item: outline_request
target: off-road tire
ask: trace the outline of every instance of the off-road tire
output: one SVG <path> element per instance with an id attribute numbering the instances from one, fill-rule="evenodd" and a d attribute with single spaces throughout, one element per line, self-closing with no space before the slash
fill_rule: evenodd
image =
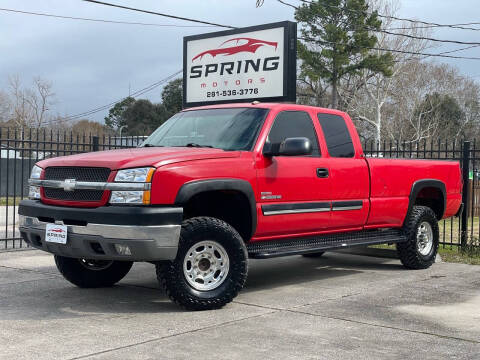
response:
<path id="1" fill-rule="evenodd" d="M 77 286 L 83 288 L 89 288 L 110 287 L 125 277 L 131 269 L 133 262 L 127 261 L 112 261 L 110 265 L 104 269 L 98 270 L 91 270 L 81 264 L 80 259 L 71 258 L 55 255 L 55 262 L 58 269 L 65 279 Z"/>
<path id="2" fill-rule="evenodd" d="M 403 231 L 407 238 L 406 242 L 397 243 L 397 253 L 403 265 L 409 269 L 427 269 L 434 263 L 438 249 L 439 243 L 439 231 L 437 218 L 433 210 L 425 206 L 414 206 L 403 226 Z M 418 251 L 417 242 L 417 231 L 420 224 L 425 221 L 429 223 L 433 232 L 433 245 L 428 255 L 423 255 Z"/>
<path id="3" fill-rule="evenodd" d="M 188 310 L 208 310 L 220 308 L 232 301 L 243 287 L 247 278 L 248 266 L 248 254 L 243 239 L 235 229 L 225 222 L 215 218 L 207 217 L 196 217 L 184 221 L 182 225 L 177 256 L 175 260 L 156 263 L 156 271 L 158 280 L 161 286 L 172 301 Z M 216 289 L 205 291 L 200 291 L 194 288 L 187 282 L 183 268 L 185 256 L 191 247 L 200 242 L 207 240 L 217 242 L 225 249 L 229 259 L 229 270 L 224 281 Z"/>
<path id="4" fill-rule="evenodd" d="M 317 258 L 322 257 L 325 252 L 326 251 L 321 251 L 323 252 L 319 252 L 303 254 L 302 256 L 308 258 Z"/>

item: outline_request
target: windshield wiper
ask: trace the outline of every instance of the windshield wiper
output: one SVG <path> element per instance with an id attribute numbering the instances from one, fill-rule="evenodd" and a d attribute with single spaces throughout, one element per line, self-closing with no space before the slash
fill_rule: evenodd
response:
<path id="1" fill-rule="evenodd" d="M 195 143 L 189 143 L 185 145 L 185 147 L 189 147 L 206 148 L 213 148 L 213 146 L 209 145 L 202 145 Z"/>
<path id="2" fill-rule="evenodd" d="M 145 144 L 141 147 L 163 147 L 163 145 L 146 144 Z"/>

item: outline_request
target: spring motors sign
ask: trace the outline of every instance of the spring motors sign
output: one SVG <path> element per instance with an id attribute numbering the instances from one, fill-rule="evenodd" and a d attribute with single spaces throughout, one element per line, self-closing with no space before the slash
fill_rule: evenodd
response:
<path id="1" fill-rule="evenodd" d="M 296 23 L 290 22 L 281 22 L 252 27 L 185 37 L 184 42 L 184 52 L 183 97 L 184 107 L 233 102 L 262 101 L 285 101 L 296 102 Z"/>

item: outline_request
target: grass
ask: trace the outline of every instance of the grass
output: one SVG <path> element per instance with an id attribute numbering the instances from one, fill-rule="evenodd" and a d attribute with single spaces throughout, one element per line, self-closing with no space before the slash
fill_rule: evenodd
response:
<path id="1" fill-rule="evenodd" d="M 480 246 L 467 246 L 466 249 L 461 249 L 454 247 L 446 247 L 440 246 L 439 253 L 443 261 L 453 263 L 460 263 L 474 265 L 480 265 Z"/>
<path id="2" fill-rule="evenodd" d="M 5 197 L 0 197 L 0 206 L 4 206 L 8 205 L 11 206 L 15 204 L 16 205 L 20 204 L 19 203 L 22 199 L 19 197 L 8 197 L 8 199 Z"/>
<path id="3" fill-rule="evenodd" d="M 440 245 L 438 252 L 444 262 L 454 263 L 458 263 L 474 265 L 480 265 L 480 247 L 477 239 L 477 245 L 470 245 L 463 249 L 456 246 Z M 381 244 L 383 245 L 375 245 L 369 246 L 375 248 L 396 250 L 395 245 Z"/>

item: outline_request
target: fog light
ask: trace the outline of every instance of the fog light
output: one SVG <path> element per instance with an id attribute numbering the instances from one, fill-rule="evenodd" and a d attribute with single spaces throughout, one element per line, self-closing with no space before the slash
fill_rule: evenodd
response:
<path id="1" fill-rule="evenodd" d="M 38 186 L 30 186 L 29 189 L 29 193 L 28 197 L 31 199 L 40 199 L 40 187 Z"/>
<path id="2" fill-rule="evenodd" d="M 115 244 L 115 249 L 119 255 L 132 255 L 131 251 L 129 247 L 130 246 L 119 244 Z"/>
<path id="3" fill-rule="evenodd" d="M 39 225 L 39 221 L 38 218 L 31 217 L 27 216 L 19 215 L 19 226 L 35 226 Z"/>

